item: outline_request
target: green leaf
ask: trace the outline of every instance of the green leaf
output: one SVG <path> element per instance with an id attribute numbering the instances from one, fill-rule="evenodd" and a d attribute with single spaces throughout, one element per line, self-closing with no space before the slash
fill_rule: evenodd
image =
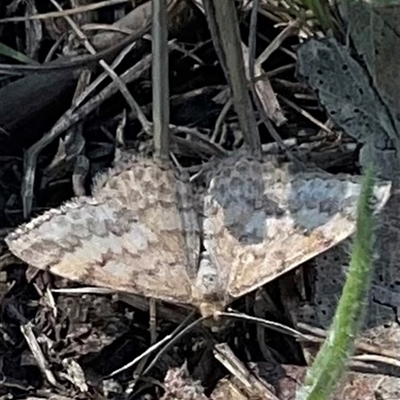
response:
<path id="1" fill-rule="evenodd" d="M 25 55 L 0 42 L 0 55 L 6 56 L 11 58 L 22 63 L 31 64 L 38 64 L 38 63 Z"/>

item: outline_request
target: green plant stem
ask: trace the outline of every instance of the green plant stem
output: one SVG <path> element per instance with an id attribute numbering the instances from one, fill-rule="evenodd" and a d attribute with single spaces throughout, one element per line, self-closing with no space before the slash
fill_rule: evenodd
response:
<path id="1" fill-rule="evenodd" d="M 373 258 L 373 213 L 371 205 L 374 185 L 374 176 L 371 166 L 365 172 L 357 207 L 357 214 L 356 231 L 348 274 L 338 306 L 327 338 L 308 372 L 303 386 L 297 394 L 296 400 L 326 400 L 333 394 L 335 389 L 346 370 L 346 365 L 353 352 L 353 345 L 362 324 L 368 296 L 372 272 Z"/>

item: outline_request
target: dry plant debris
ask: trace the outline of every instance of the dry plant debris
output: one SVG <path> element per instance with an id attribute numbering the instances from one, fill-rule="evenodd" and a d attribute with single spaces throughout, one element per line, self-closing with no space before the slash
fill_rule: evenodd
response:
<path id="1" fill-rule="evenodd" d="M 306 361 L 314 355 L 325 332 L 316 329 L 328 327 L 346 270 L 348 244 L 333 246 L 339 239 L 338 231 L 327 229 L 344 220 L 344 239 L 354 230 L 351 211 L 322 225 L 332 242 L 321 241 L 313 252 L 275 268 L 271 276 L 261 269 L 245 282 L 235 278 L 241 267 L 225 257 L 227 245 L 237 251 L 259 246 L 264 256 L 271 242 L 242 243 L 258 233 L 261 224 L 271 217 L 263 208 L 265 198 L 277 197 L 272 212 L 291 209 L 289 184 L 318 182 L 316 189 L 333 183 L 335 188 L 357 187 L 357 180 L 322 172 L 288 173 L 288 163 L 277 162 L 272 170 L 265 164 L 230 157 L 209 165 L 205 193 L 196 186 L 199 179 L 182 184 L 194 205 L 188 221 L 198 227 L 186 230 L 188 220 L 179 222 L 176 236 L 181 244 L 176 252 L 185 262 L 178 279 L 190 276 L 182 298 L 171 298 L 198 306 L 207 291 L 190 268 L 202 259 L 208 290 L 214 291 L 213 277 L 221 278 L 218 301 L 211 300 L 212 308 L 220 308 L 250 290 L 272 281 L 252 294 L 232 304 L 242 311 L 300 328 L 309 339 L 297 341 L 286 335 L 254 326 L 250 321 L 220 324 L 211 332 L 199 324 L 159 355 L 151 371 L 140 378 L 140 365 L 133 368 L 107 379 L 107 375 L 151 349 L 148 325 L 156 326 L 158 341 L 168 337 L 186 317 L 189 310 L 159 301 L 149 324 L 147 302 L 125 294 L 118 294 L 132 305 L 116 302 L 113 295 L 72 293 L 71 283 L 36 269 L 18 265 L 2 245 L 1 265 L 7 276 L 8 287 L 3 291 L 0 350 L 1 368 L 0 395 L 6 398 L 86 398 L 141 399 L 178 398 L 175 389 L 196 399 L 254 399 L 257 393 L 248 390 L 262 384 L 271 399 L 292 400 L 304 376 Z M 31 60 L 32 65 L 9 66 L 10 58 L 1 54 L 0 106 L 0 237 L 5 238 L 22 220 L 22 207 L 26 216 L 42 214 L 43 208 L 54 209 L 46 214 L 62 219 L 58 206 L 75 194 L 82 197 L 88 192 L 88 181 L 111 164 L 116 145 L 133 147 L 141 159 L 149 155 L 151 109 L 149 40 L 150 1 L 139 1 L 133 6 L 117 2 L 68 1 L 60 3 L 65 11 L 56 11 L 57 20 L 47 14 L 57 9 L 39 1 L 25 3 L 16 0 L 0 3 L 0 17 L 24 19 L 22 23 L 5 22 L 0 24 L 0 41 L 17 50 L 20 60 Z M 320 167 L 331 172 L 358 172 L 358 154 L 354 139 L 338 133 L 338 126 L 351 135 L 335 118 L 325 114 L 306 85 L 293 77 L 296 46 L 319 26 L 296 8 L 271 0 L 261 0 L 258 11 L 252 9 L 254 2 L 246 3 L 239 13 L 245 58 L 255 57 L 255 88 L 262 101 L 257 106 L 258 122 L 273 120 L 278 127 L 258 125 L 263 146 L 277 152 L 271 134 L 281 148 L 288 148 L 303 162 L 313 161 Z M 211 156 L 226 156 L 244 140 L 229 102 L 229 96 L 201 8 L 203 1 L 170 1 L 169 25 L 170 55 L 172 151 L 190 175 L 202 177 L 201 166 Z M 398 399 L 398 295 L 397 242 L 398 201 L 395 194 L 383 211 L 381 265 L 389 261 L 390 269 L 377 272 L 371 294 L 369 316 L 349 373 L 336 399 Z M 119 206 L 122 201 L 104 188 L 108 185 L 125 186 L 109 173 L 95 185 L 97 189 L 74 211 L 66 205 L 67 216 L 100 209 L 110 202 Z M 64 244 L 51 238 L 47 245 L 60 252 L 52 255 L 52 270 L 79 241 L 64 231 Z M 213 356 L 214 343 L 228 344 L 234 352 L 235 367 L 228 372 Z M 86 55 L 64 17 L 71 17 L 98 53 Z M 317 257 L 312 265 L 275 279 L 277 275 L 330 246 L 335 247 Z M 95 67 L 103 57 L 123 83 L 117 86 Z M 377 146 L 371 156 L 383 160 L 398 160 L 391 146 Z M 379 89 L 391 90 L 382 98 L 392 100 L 396 85 L 378 74 Z M 134 96 L 129 113 L 117 92 L 126 89 Z M 385 10 L 379 10 L 373 29 L 375 46 L 383 44 L 377 28 Z M 117 163 L 114 168 L 134 178 L 140 170 Z M 286 228 L 308 243 L 292 218 Z M 200 244 L 223 261 L 219 270 Z M 256 197 L 257 213 L 265 215 L 259 220 L 252 219 L 252 202 Z M 199 251 L 183 254 L 183 248 L 195 241 Z M 163 171 L 169 182 L 180 185 L 173 172 Z M 99 234 L 82 220 L 81 224 L 92 238 Z M 349 31 L 359 52 L 365 51 L 356 41 L 357 28 Z M 238 208 L 243 212 L 240 222 L 229 217 Z M 295 250 L 298 243 L 291 242 L 276 250 Z M 345 207 L 350 210 L 358 192 L 356 188 Z M 180 214 L 174 204 L 170 210 L 177 223 Z M 387 59 L 386 49 L 376 66 L 378 70 Z M 161 289 L 155 278 L 150 295 Z M 39 225 L 28 236 L 32 245 L 39 236 L 32 237 Z M 251 23 L 250 12 L 258 16 L 258 24 Z M 279 188 L 277 172 L 286 184 Z M 48 227 L 56 221 L 50 219 L 40 226 Z M 106 285 L 85 278 L 78 281 Z M 251 79 L 251 65 L 246 65 L 246 73 Z M 385 172 L 391 172 L 391 162 L 386 162 Z M 253 30 L 254 42 L 245 37 Z M 306 333 L 304 321 L 313 326 Z M 117 216 L 117 208 L 107 215 Z M 249 387 L 242 377 L 254 383 Z M 241 228 L 250 230 L 241 236 Z M 169 293 L 177 293 L 175 284 Z M 20 202 L 21 183 L 24 196 Z M 253 180 L 244 181 L 247 173 Z"/>

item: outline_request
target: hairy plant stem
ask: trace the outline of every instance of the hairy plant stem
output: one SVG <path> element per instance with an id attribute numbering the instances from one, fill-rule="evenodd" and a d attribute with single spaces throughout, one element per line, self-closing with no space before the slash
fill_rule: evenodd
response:
<path id="1" fill-rule="evenodd" d="M 330 398 L 345 372 L 347 363 L 353 352 L 353 346 L 363 321 L 371 280 L 373 260 L 373 232 L 374 228 L 373 213 L 371 202 L 373 196 L 374 178 L 372 167 L 368 167 L 365 172 L 357 207 L 357 214 L 356 231 L 352 251 L 350 264 L 347 277 L 328 336 L 316 357 L 306 376 L 304 384 L 297 394 L 296 400 L 325 400 Z"/>

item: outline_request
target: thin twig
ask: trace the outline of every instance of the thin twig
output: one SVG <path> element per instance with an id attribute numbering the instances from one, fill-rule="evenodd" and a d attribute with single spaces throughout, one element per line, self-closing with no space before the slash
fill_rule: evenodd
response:
<path id="1" fill-rule="evenodd" d="M 84 13 L 96 10 L 103 8 L 125 3 L 129 2 L 131 0 L 107 0 L 101 2 L 85 5 L 79 6 L 72 9 L 62 10 L 62 11 L 39 14 L 21 17 L 13 17 L 0 19 L 0 23 L 17 22 L 21 22 L 37 20 L 44 20 L 54 18 L 64 17 Z"/>
<path id="2" fill-rule="evenodd" d="M 238 359 L 230 348 L 226 343 L 216 344 L 213 352 L 215 357 L 244 387 L 250 398 L 261 398 L 265 400 L 280 400 L 270 390 L 270 389 L 266 384 L 249 372 L 243 363 Z"/>
<path id="3" fill-rule="evenodd" d="M 273 52 L 280 48 L 283 42 L 289 37 L 293 36 L 299 29 L 301 25 L 300 21 L 296 20 L 290 22 L 288 26 L 273 39 L 273 40 L 256 60 L 255 64 L 259 66 L 265 62 L 270 56 Z"/>
<path id="4" fill-rule="evenodd" d="M 50 384 L 56 387 L 60 387 L 55 378 L 55 377 L 49 367 L 46 359 L 33 332 L 32 325 L 29 321 L 27 324 L 20 326 L 21 331 L 39 367 L 39 368 Z"/>
<path id="5" fill-rule="evenodd" d="M 217 119 L 210 141 L 215 143 L 220 129 L 225 118 L 229 111 L 232 106 L 232 100 L 230 97 L 223 107 Z"/>
<path id="6" fill-rule="evenodd" d="M 306 118 L 324 131 L 334 136 L 334 132 L 330 129 L 324 124 L 318 120 L 309 113 L 300 107 L 290 100 L 285 97 L 281 95 L 278 95 L 279 98 L 290 107 L 292 108 Z"/>
<path id="7" fill-rule="evenodd" d="M 98 62 L 114 82 L 129 105 L 134 113 L 137 115 L 138 119 L 146 133 L 149 133 L 151 129 L 151 125 L 130 92 L 120 78 L 110 66 L 102 59 Z M 86 36 L 79 28 L 70 16 L 65 16 L 65 18 L 79 39 L 83 41 L 85 47 L 92 55 L 96 54 L 96 50 L 89 41 Z M 50 0 L 53 5 L 60 11 L 63 10 L 56 0 Z"/>
<path id="8" fill-rule="evenodd" d="M 30 147 L 24 154 L 24 173 L 21 190 L 24 218 L 27 219 L 31 213 L 35 175 L 37 157 L 42 150 L 70 127 L 83 119 L 92 112 L 104 101 L 116 93 L 118 89 L 113 82 L 106 87 L 102 91 L 79 108 L 75 110 L 73 106 L 62 115 L 49 132 L 44 135 L 41 139 Z M 151 54 L 144 57 L 135 65 L 121 75 L 121 80 L 126 83 L 138 78 L 149 67 L 151 59 Z"/>

